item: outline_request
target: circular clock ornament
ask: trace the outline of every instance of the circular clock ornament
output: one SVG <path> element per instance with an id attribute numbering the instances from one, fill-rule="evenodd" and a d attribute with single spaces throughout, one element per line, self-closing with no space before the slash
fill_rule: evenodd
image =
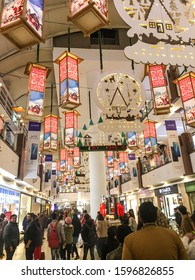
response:
<path id="1" fill-rule="evenodd" d="M 100 78 L 96 83 L 94 87 L 94 91 L 96 92 L 95 96 L 95 100 L 98 106 L 102 109 L 103 113 L 107 115 L 107 117 L 112 117 L 115 119 L 125 119 L 131 116 L 136 116 L 144 106 L 146 98 L 145 90 L 140 80 L 139 80 L 131 74 L 121 72 L 110 72 L 103 75 Z"/>

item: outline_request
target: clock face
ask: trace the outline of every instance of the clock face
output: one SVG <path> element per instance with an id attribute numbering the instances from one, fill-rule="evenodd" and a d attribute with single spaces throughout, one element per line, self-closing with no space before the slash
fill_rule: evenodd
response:
<path id="1" fill-rule="evenodd" d="M 143 107 L 145 103 L 145 90 L 141 82 L 131 75 L 124 73 L 118 72 L 110 73 L 100 79 L 97 83 L 95 88 L 96 92 L 96 97 L 97 105 L 101 108 L 103 112 L 109 116 L 118 117 L 127 117 L 128 115 L 132 116 L 138 114 Z"/>

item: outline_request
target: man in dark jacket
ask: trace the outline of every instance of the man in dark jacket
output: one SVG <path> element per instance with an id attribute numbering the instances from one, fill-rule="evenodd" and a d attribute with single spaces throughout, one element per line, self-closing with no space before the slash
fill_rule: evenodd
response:
<path id="1" fill-rule="evenodd" d="M 34 221 L 36 217 L 37 216 L 33 213 L 29 213 L 27 216 L 28 222 L 28 224 L 24 233 L 24 239 L 26 254 L 26 260 L 33 260 L 33 255 L 36 244 L 37 228 L 36 222 Z"/>
<path id="2" fill-rule="evenodd" d="M 95 259 L 94 253 L 94 249 L 96 241 L 96 232 L 95 228 L 94 221 L 89 215 L 90 214 L 85 214 L 84 216 L 85 222 L 82 227 L 81 231 L 81 235 L 84 243 L 84 249 L 83 260 L 86 260 L 87 258 L 88 250 L 90 250 L 91 261 Z"/>
<path id="3" fill-rule="evenodd" d="M 81 223 L 76 213 L 73 213 L 72 225 L 74 226 L 73 241 L 72 256 L 73 258 L 74 256 L 74 252 L 76 255 L 75 259 L 79 259 L 79 256 L 77 248 L 77 244 L 80 232 L 81 232 Z"/>
<path id="4" fill-rule="evenodd" d="M 9 223 L 5 226 L 3 235 L 3 239 L 5 243 L 6 257 L 7 260 L 12 260 L 14 253 L 16 249 L 19 244 L 19 231 L 18 226 L 16 222 L 17 218 L 17 215 L 13 214 L 14 215 L 11 215 Z"/>

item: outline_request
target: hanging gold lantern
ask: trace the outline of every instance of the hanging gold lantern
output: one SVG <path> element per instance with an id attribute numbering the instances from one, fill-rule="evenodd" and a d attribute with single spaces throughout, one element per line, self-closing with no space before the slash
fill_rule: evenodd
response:
<path id="1" fill-rule="evenodd" d="M 51 68 L 47 67 L 34 63 L 27 63 L 24 74 L 29 75 L 28 88 L 28 101 L 26 114 L 26 118 L 30 118 L 34 120 L 39 120 L 43 115 L 43 107 L 45 90 L 46 80 L 51 70 Z"/>
<path id="2" fill-rule="evenodd" d="M 43 150 L 46 151 L 57 151 L 58 147 L 58 116 L 51 114 L 44 117 L 44 137 Z"/>
<path id="3" fill-rule="evenodd" d="M 185 115 L 186 124 L 189 126 L 194 127 L 195 127 L 195 72 L 190 71 L 190 72 L 183 75 L 178 78 L 173 82 L 179 85 L 178 86 L 180 91 L 180 93 L 182 102 Z"/>
<path id="4" fill-rule="evenodd" d="M 43 29 L 44 7 L 44 0 L 35 1 L 29 0 L 13 0 L 9 1 L 5 0 L 2 0 L 1 15 L 0 13 L 1 24 L 0 26 L 1 32 L 4 36 L 20 49 L 28 47 L 38 43 L 39 42 L 43 42 Z"/>
<path id="5" fill-rule="evenodd" d="M 68 111 L 64 112 L 65 118 L 65 145 L 69 146 L 69 147 L 78 145 L 77 144 L 78 138 L 78 118 L 79 114 L 78 112 L 74 110 L 75 111 Z"/>
<path id="6" fill-rule="evenodd" d="M 104 26 L 109 24 L 108 15 L 108 0 L 85 0 L 75 1 L 69 0 L 69 13 L 68 20 L 69 20 L 74 24 L 83 32 L 86 37 L 90 36 L 90 34 L 103 27 Z"/>
<path id="7" fill-rule="evenodd" d="M 165 72 L 166 66 L 162 64 L 160 65 L 147 65 L 146 67 L 149 77 L 151 89 L 152 95 L 153 93 L 154 109 L 154 114 L 166 114 L 170 113 L 170 103 L 168 91 L 167 87 L 167 83 L 165 75 Z"/>
<path id="8" fill-rule="evenodd" d="M 60 96 L 60 107 L 63 108 L 69 109 L 73 109 L 79 106 L 80 104 L 80 100 L 79 81 L 79 77 L 78 64 L 84 60 L 75 55 L 67 51 L 66 51 L 58 57 L 55 61 L 55 63 L 59 64 L 59 78 L 60 90 L 59 88 Z"/>

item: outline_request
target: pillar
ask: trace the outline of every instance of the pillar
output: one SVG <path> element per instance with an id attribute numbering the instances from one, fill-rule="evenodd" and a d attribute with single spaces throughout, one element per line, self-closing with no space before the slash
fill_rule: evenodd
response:
<path id="1" fill-rule="evenodd" d="M 105 158 L 105 153 L 103 152 L 89 152 L 89 160 L 90 180 L 90 214 L 93 219 L 95 219 L 97 215 L 97 211 L 101 210 L 100 209 L 100 204 L 102 200 L 102 196 L 107 194 L 106 187 L 106 179 Z"/>

